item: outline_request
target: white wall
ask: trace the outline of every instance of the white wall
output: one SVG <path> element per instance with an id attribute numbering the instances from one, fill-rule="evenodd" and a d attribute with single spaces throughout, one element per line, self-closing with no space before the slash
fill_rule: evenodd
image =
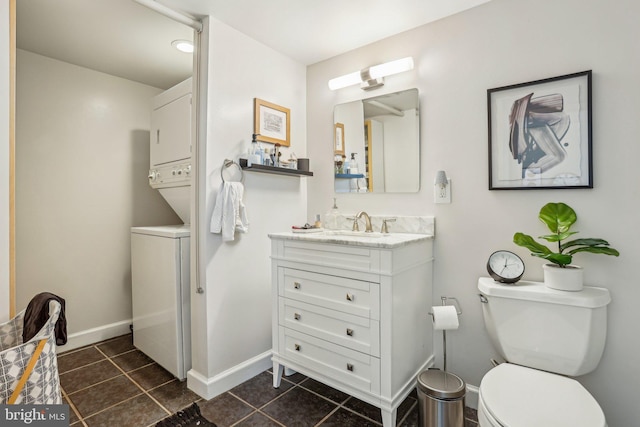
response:
<path id="1" fill-rule="evenodd" d="M 1 1 L 0 6 L 0 201 L 0 255 L 0 323 L 9 319 L 10 298 L 9 287 L 9 167 L 9 111 L 10 99 L 9 95 L 10 79 L 9 59 L 10 45 L 10 28 L 9 1 Z"/>
<path id="2" fill-rule="evenodd" d="M 521 231 L 539 235 L 546 231 L 536 217 L 541 206 L 550 201 L 563 201 L 576 208 L 579 218 L 576 228 L 583 237 L 604 237 L 622 253 L 619 258 L 579 254 L 574 261 L 586 267 L 585 283 L 610 288 L 613 300 L 609 307 L 607 346 L 598 370 L 579 379 L 599 401 L 611 426 L 637 425 L 636 400 L 640 374 L 636 361 L 640 346 L 635 330 L 640 321 L 640 288 L 634 263 L 639 259 L 637 213 L 640 208 L 640 185 L 636 174 L 640 148 L 636 138 L 640 133 L 640 107 L 635 96 L 640 90 L 640 57 L 637 53 L 639 3 L 631 0 L 602 1 L 540 0 L 534 6 L 524 0 L 497 0 L 307 68 L 308 150 L 317 175 L 309 183 L 308 212 L 329 210 L 334 195 L 331 170 L 332 113 L 334 105 L 368 96 L 356 86 L 333 92 L 327 90 L 328 79 L 374 64 L 411 55 L 417 64 L 414 71 L 386 78 L 386 85 L 375 95 L 415 87 L 420 89 L 421 113 L 421 191 L 416 194 L 338 195 L 338 205 L 342 212 L 353 213 L 363 209 L 374 214 L 436 215 L 434 296 L 455 296 L 460 300 L 463 312 L 460 329 L 447 335 L 449 368 L 476 387 L 490 366 L 488 358 L 496 356 L 484 328 L 476 287 L 478 276 L 486 276 L 486 259 L 492 251 L 503 248 L 518 252 L 526 262 L 525 279 L 542 280 L 541 262 L 511 242 L 514 232 Z M 593 125 L 594 189 L 574 190 L 488 191 L 486 90 L 491 88 L 587 70 L 593 69 Z M 436 170 L 444 169 L 453 181 L 453 204 L 433 205 L 433 181 Z M 441 348 L 440 334 L 436 334 L 436 348 Z"/>
<path id="3" fill-rule="evenodd" d="M 384 135 L 385 147 L 384 156 L 385 190 L 391 192 L 405 192 L 409 189 L 415 190 L 419 184 L 419 157 L 415 154 L 420 152 L 416 148 L 416 143 L 419 139 L 419 127 L 416 109 L 409 109 L 404 111 L 404 115 L 399 117 L 393 115 L 381 116 L 376 119 L 384 123 Z"/>
<path id="4" fill-rule="evenodd" d="M 16 227 L 17 309 L 23 309 L 37 292 L 50 291 L 67 299 L 66 313 L 70 338 L 94 328 L 103 329 L 117 325 L 121 333 L 127 333 L 131 315 L 130 226 L 177 224 L 182 223 L 157 192 L 149 187 L 147 180 L 149 160 L 150 99 L 159 89 L 59 61 L 18 49 L 17 66 L 16 183 Z"/>
<path id="5" fill-rule="evenodd" d="M 189 387 L 206 397 L 211 397 L 246 379 L 251 367 L 244 372 L 242 366 L 251 365 L 256 357 L 260 360 L 258 370 L 270 365 L 271 335 L 271 278 L 269 233 L 286 230 L 295 224 L 303 224 L 313 218 L 306 215 L 307 194 L 305 180 L 313 179 L 244 172 L 244 200 L 250 223 L 248 234 L 236 235 L 236 241 L 224 243 L 220 236 L 209 233 L 209 224 L 217 192 L 221 183 L 221 167 L 225 158 L 235 160 L 248 149 L 253 131 L 253 101 L 256 97 L 291 109 L 291 147 L 283 152 L 293 151 L 299 157 L 306 156 L 306 120 L 305 67 L 213 18 L 209 18 L 208 61 L 207 141 L 204 154 L 204 169 L 199 172 L 205 184 L 205 197 L 201 212 L 199 236 L 204 245 L 200 260 L 204 269 L 200 282 L 206 290 L 204 294 L 192 293 L 192 319 L 193 367 L 189 377 Z M 315 169 L 315 160 L 311 159 L 311 170 Z"/>

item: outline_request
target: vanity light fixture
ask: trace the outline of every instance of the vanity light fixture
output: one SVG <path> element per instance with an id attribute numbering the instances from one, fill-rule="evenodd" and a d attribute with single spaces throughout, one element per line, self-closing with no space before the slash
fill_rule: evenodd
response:
<path id="1" fill-rule="evenodd" d="M 451 187 L 450 189 L 451 181 L 447 177 L 445 171 L 441 170 L 436 173 L 436 176 L 434 182 L 434 203 L 451 203 Z"/>
<path id="2" fill-rule="evenodd" d="M 192 42 L 187 40 L 176 40 L 172 41 L 171 45 L 178 50 L 185 53 L 193 53 L 194 49 L 194 46 Z"/>
<path id="3" fill-rule="evenodd" d="M 361 84 L 362 90 L 370 90 L 382 86 L 384 83 L 383 79 L 384 77 L 414 69 L 413 57 L 404 58 L 373 66 L 354 72 L 329 80 L 328 85 L 331 90 L 335 90 L 357 84 Z"/>

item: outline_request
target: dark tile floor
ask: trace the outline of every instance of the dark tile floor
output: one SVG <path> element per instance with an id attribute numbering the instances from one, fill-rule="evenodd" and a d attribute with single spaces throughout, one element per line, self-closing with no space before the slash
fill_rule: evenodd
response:
<path id="1" fill-rule="evenodd" d="M 381 415 L 378 409 L 357 399 L 300 374 L 283 378 L 280 389 L 273 389 L 271 370 L 266 371 L 207 402 L 188 389 L 185 382 L 180 382 L 133 346 L 130 334 L 93 345 L 60 354 L 58 358 L 60 378 L 64 402 L 70 404 L 71 426 L 145 427 L 153 426 L 160 420 L 198 401 L 202 414 L 220 427 L 280 426 L 291 427 L 319 426 L 326 427 L 348 427 L 381 426 Z M 401 405 L 398 411 L 398 426 L 407 427 L 418 425 L 417 399 L 414 391 Z M 477 427 L 476 410 L 466 408 L 466 427 Z"/>

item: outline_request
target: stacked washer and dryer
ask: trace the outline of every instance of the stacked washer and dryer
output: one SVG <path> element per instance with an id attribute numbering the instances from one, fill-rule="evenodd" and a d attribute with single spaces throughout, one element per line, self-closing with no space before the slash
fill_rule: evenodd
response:
<path id="1" fill-rule="evenodd" d="M 185 81 L 156 96 L 152 99 L 149 183 L 151 187 L 157 189 L 185 224 L 179 225 L 132 227 L 131 232 L 132 270 L 133 345 L 182 381 L 191 367 L 190 321 L 190 239 L 191 169 L 191 118 L 192 78 Z"/>

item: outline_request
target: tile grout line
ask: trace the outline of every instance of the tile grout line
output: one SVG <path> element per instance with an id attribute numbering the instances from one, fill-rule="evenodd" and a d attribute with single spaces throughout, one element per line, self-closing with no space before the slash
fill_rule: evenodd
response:
<path id="1" fill-rule="evenodd" d="M 397 425 L 402 425 L 408 418 L 411 413 L 414 409 L 419 410 L 418 405 L 418 401 L 416 400 L 411 406 L 405 415 L 398 421 L 397 419 L 396 424 Z"/>
<path id="2" fill-rule="evenodd" d="M 308 388 L 303 386 L 303 383 L 311 377 L 308 377 L 298 383 L 295 383 L 285 378 L 281 378 L 291 384 L 292 384 L 292 387 L 259 407 L 253 405 L 236 395 L 230 391 L 226 392 L 234 397 L 253 408 L 256 408 L 256 410 L 279 424 L 283 425 L 261 410 L 271 404 L 293 390 L 298 387 L 332 404 L 337 406 L 333 409 L 314 426 L 318 426 L 341 408 L 342 408 L 367 420 L 381 426 L 382 424 L 350 408 L 343 405 L 353 397 L 349 395 L 340 403 L 339 403 Z M 250 414 L 248 416 L 243 418 L 232 425 L 234 425 L 247 418 Z M 411 408 L 413 410 L 413 404 Z"/>
<path id="3" fill-rule="evenodd" d="M 295 384 L 294 386 L 285 391 L 271 400 L 262 405 L 257 407 L 253 405 L 241 398 L 236 395 L 230 391 L 225 392 L 227 393 L 253 408 L 258 411 L 259 411 L 268 405 L 274 402 L 279 399 L 283 396 L 285 395 L 295 388 Z"/>
<path id="4" fill-rule="evenodd" d="M 134 380 L 119 366 L 114 362 L 110 356 L 106 355 L 103 351 L 96 347 L 98 351 L 104 355 L 117 369 L 121 371 L 126 378 L 130 381 L 154 402 L 170 416 L 172 412 L 146 391 L 139 383 Z M 121 353 L 115 356 L 118 356 L 132 352 L 136 349 L 125 352 Z M 130 400 L 134 397 L 139 396 L 137 395 L 131 398 L 124 401 L 123 402 Z M 172 381 L 162 384 L 163 385 Z M 158 388 L 156 387 L 150 390 Z M 142 367 L 138 368 L 141 369 Z M 144 365 L 149 366 L 150 365 Z"/>
<path id="5" fill-rule="evenodd" d="M 95 365 L 106 361 L 106 359 L 103 359 L 93 362 L 87 364 L 76 368 L 70 369 L 64 372 L 59 374 L 60 375 L 65 375 L 69 373 L 75 372 L 79 370 L 83 369 L 87 367 Z"/>
<path id="6" fill-rule="evenodd" d="M 105 360 L 100 361 L 108 361 L 118 369 L 126 379 L 133 383 L 137 388 L 141 390 L 141 393 L 136 394 L 127 399 L 121 401 L 115 404 L 102 409 L 83 418 L 78 411 L 79 418 L 83 425 L 86 426 L 85 420 L 104 412 L 118 405 L 131 400 L 144 394 L 154 402 L 164 411 L 171 416 L 171 412 L 146 391 L 135 381 L 119 366 L 113 361 L 111 357 L 98 348 L 97 344 L 102 344 L 102 341 L 93 346 L 97 351 L 105 357 Z M 71 393 L 72 395 L 78 392 L 88 389 L 92 387 L 109 381 L 121 375 L 116 376 L 111 378 L 97 383 Z M 131 352 L 132 350 L 114 355 L 117 356 Z M 70 398 L 69 401 L 71 403 Z"/>
<path id="7" fill-rule="evenodd" d="M 129 398 L 112 405 L 104 408 L 87 416 L 82 418 L 83 424 L 87 425 L 84 421 L 89 418 L 93 417 L 124 402 L 128 401 L 143 394 L 144 393 L 139 393 Z M 103 354 L 109 362 L 113 364 L 123 373 L 126 378 L 130 380 L 130 379 L 112 360 L 104 353 L 96 347 L 96 350 Z M 117 376 L 100 382 L 93 385 L 77 391 L 71 394 L 74 394 L 80 391 L 88 389 L 96 385 L 104 383 L 116 378 L 121 375 L 117 375 Z"/>
<path id="8" fill-rule="evenodd" d="M 340 404 L 304 386 L 306 379 L 295 385 L 301 388 L 326 400 L 337 405 L 337 407 L 333 410 L 324 418 L 316 425 L 318 425 L 323 422 L 331 415 L 337 411 L 338 409 L 342 408 L 361 417 L 378 425 L 382 425 L 381 423 L 368 417 L 365 415 L 344 405 L 352 398 L 357 399 L 357 398 L 347 394 L 347 396 Z M 311 377 L 307 377 L 308 380 Z M 367 402 L 361 401 L 365 403 Z"/>
<path id="9" fill-rule="evenodd" d="M 70 400 L 68 395 L 64 389 L 61 384 L 59 385 L 62 396 L 64 397 L 71 409 L 78 419 L 82 424 L 82 425 L 86 427 L 86 423 L 84 423 L 83 419 L 74 403 Z"/>
<path id="10" fill-rule="evenodd" d="M 317 423 L 313 426 L 315 427 L 319 426 L 325 421 L 329 418 L 341 408 L 341 407 L 342 406 L 338 405 L 333 409 Z"/>
<path id="11" fill-rule="evenodd" d="M 254 410 L 244 417 L 235 422 L 229 425 L 231 426 L 228 427 L 233 427 L 238 425 L 249 418 L 253 415 L 256 414 L 260 414 L 264 416 L 275 423 L 279 426 L 283 427 L 287 426 L 283 424 L 277 420 L 273 418 L 267 414 L 259 410 L 255 409 Z"/>

